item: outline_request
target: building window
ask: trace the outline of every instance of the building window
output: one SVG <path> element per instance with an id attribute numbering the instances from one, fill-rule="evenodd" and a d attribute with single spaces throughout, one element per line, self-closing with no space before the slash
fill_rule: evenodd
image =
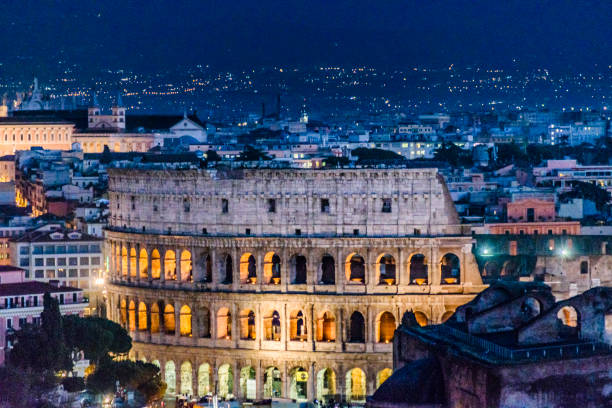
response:
<path id="1" fill-rule="evenodd" d="M 78 265 L 78 259 L 75 257 L 70 257 L 69 260 L 69 264 L 70 266 L 74 266 Z"/>
<path id="2" fill-rule="evenodd" d="M 248 235 L 252 234 L 251 233 L 251 229 L 250 228 L 246 228 L 245 234 Z"/>
<path id="3" fill-rule="evenodd" d="M 356 236 L 360 235 L 359 234 L 359 229 L 354 229 L 353 231 L 353 235 Z"/>
<path id="4" fill-rule="evenodd" d="M 43 266 L 44 264 L 44 259 L 42 258 L 36 258 L 34 259 L 35 263 L 34 265 L 37 266 Z"/>
<path id="5" fill-rule="evenodd" d="M 190 212 L 190 203 L 188 199 L 184 199 L 183 204 L 184 212 Z"/>
<path id="6" fill-rule="evenodd" d="M 382 212 L 385 213 L 390 213 L 392 212 L 391 199 L 389 198 L 385 198 L 384 200 L 383 198 Z"/>
<path id="7" fill-rule="evenodd" d="M 510 241 L 509 252 L 511 256 L 516 256 L 517 254 L 517 241 Z"/>
<path id="8" fill-rule="evenodd" d="M 300 236 L 301 234 L 301 229 L 296 229 L 295 231 L 295 235 Z"/>
<path id="9" fill-rule="evenodd" d="M 582 261 L 580 265 L 580 273 L 583 274 L 588 274 L 589 264 L 588 266 L 588 261 Z"/>
<path id="10" fill-rule="evenodd" d="M 330 213 L 330 206 L 329 199 L 325 198 L 324 198 L 322 199 L 321 200 L 321 213 Z"/>
<path id="11" fill-rule="evenodd" d="M 271 213 L 276 213 L 276 200 L 274 199 L 268 199 L 268 212 Z"/>
<path id="12" fill-rule="evenodd" d="M 228 213 L 229 209 L 229 204 L 227 199 L 222 199 L 221 208 L 222 209 L 222 213 Z"/>

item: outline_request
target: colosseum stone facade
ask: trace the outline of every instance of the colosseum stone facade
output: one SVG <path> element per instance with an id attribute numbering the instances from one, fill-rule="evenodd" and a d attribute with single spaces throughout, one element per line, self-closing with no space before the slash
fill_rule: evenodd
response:
<path id="1" fill-rule="evenodd" d="M 109 317 L 127 327 L 135 341 L 131 357 L 159 364 L 170 393 L 200 395 L 215 392 L 222 397 L 254 399 L 276 396 L 305 400 L 345 399 L 360 402 L 391 374 L 393 333 L 404 312 L 413 310 L 421 324 L 439 323 L 484 288 L 472 254 L 472 238 L 464 234 L 444 183 L 435 169 L 340 169 L 334 170 L 240 169 L 162 170 L 134 168 L 109 170 L 110 225 L 106 231 L 109 272 L 108 301 Z"/>

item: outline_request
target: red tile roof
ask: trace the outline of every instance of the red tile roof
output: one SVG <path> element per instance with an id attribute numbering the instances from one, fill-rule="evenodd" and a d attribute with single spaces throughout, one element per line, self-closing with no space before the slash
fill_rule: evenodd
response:
<path id="1" fill-rule="evenodd" d="M 46 292 L 52 293 L 67 292 L 75 292 L 82 291 L 82 289 L 72 287 L 64 286 L 57 287 L 47 283 L 36 281 L 28 281 L 30 282 L 0 284 L 0 297 L 9 296 L 34 295 L 43 294 Z"/>

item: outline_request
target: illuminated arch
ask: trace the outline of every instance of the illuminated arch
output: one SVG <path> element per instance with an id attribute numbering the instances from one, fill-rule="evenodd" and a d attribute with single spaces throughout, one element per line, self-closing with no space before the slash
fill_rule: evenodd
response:
<path id="1" fill-rule="evenodd" d="M 290 284 L 307 284 L 307 260 L 305 256 L 297 254 L 291 257 L 289 262 L 290 264 Z"/>
<path id="2" fill-rule="evenodd" d="M 147 307 L 145 303 L 144 302 L 140 302 L 138 306 L 138 330 L 142 331 L 146 331 L 148 329 L 147 324 Z"/>
<path id="3" fill-rule="evenodd" d="M 281 397 L 282 393 L 282 385 L 281 374 L 280 370 L 276 367 L 272 366 L 265 369 L 263 379 L 263 388 L 264 398 L 276 398 Z"/>
<path id="4" fill-rule="evenodd" d="M 256 340 L 256 316 L 253 310 L 245 309 L 240 312 L 240 340 Z"/>
<path id="5" fill-rule="evenodd" d="M 245 366 L 240 371 L 240 386 L 241 394 L 243 398 L 248 400 L 252 400 L 256 398 L 256 382 L 251 380 L 256 380 L 256 372 L 254 368 L 250 366 Z"/>
<path id="6" fill-rule="evenodd" d="M 383 254 L 378 257 L 376 264 L 378 279 L 379 284 L 393 285 L 397 283 L 396 270 L 396 264 L 395 259 L 392 255 L 388 254 Z"/>
<path id="7" fill-rule="evenodd" d="M 133 246 L 130 250 L 130 276 L 134 278 L 136 277 L 138 272 L 137 267 L 137 257 L 136 250 Z"/>
<path id="8" fill-rule="evenodd" d="M 353 368 L 346 373 L 346 377 L 345 381 L 346 387 L 345 393 L 347 400 L 352 403 L 360 403 L 365 402 L 366 392 L 366 376 L 363 370 L 359 368 Z"/>
<path id="9" fill-rule="evenodd" d="M 378 389 L 392 374 L 392 369 L 390 368 L 384 368 L 384 369 L 378 372 L 376 376 L 376 388 Z"/>
<path id="10" fill-rule="evenodd" d="M 255 284 L 257 281 L 257 270 L 255 257 L 250 253 L 246 253 L 241 256 L 240 263 L 240 283 L 250 283 Z"/>
<path id="11" fill-rule="evenodd" d="M 290 341 L 307 341 L 307 331 L 306 316 L 301 310 L 297 310 L 290 313 Z"/>
<path id="12" fill-rule="evenodd" d="M 125 327 L 125 326 L 127 322 L 127 304 L 125 299 L 121 299 L 120 302 L 119 306 L 120 312 L 120 324 Z"/>
<path id="13" fill-rule="evenodd" d="M 126 246 L 122 246 L 121 253 L 121 270 L 122 276 L 127 277 L 128 275 L 128 254 Z"/>
<path id="14" fill-rule="evenodd" d="M 129 327 L 129 331 L 136 331 L 136 306 L 134 301 L 130 301 L 128 309 L 128 314 L 129 318 L 128 319 Z"/>
<path id="15" fill-rule="evenodd" d="M 157 280 L 161 279 L 161 259 L 159 251 L 156 249 L 154 249 L 151 254 L 151 271 L 152 279 Z"/>
<path id="16" fill-rule="evenodd" d="M 346 281 L 350 283 L 361 284 L 365 284 L 366 280 L 366 266 L 364 258 L 360 255 L 356 253 L 352 253 L 347 256 L 345 263 L 345 271 Z"/>
<path id="17" fill-rule="evenodd" d="M 428 268 L 427 259 L 424 254 L 419 253 L 415 253 L 410 257 L 409 272 L 409 283 L 417 285 L 428 285 Z"/>
<path id="18" fill-rule="evenodd" d="M 218 310 L 217 315 L 217 338 L 220 339 L 227 339 L 227 340 L 231 339 L 232 334 L 231 327 L 232 323 L 231 318 L 232 320 L 231 314 L 228 308 L 224 307 Z"/>
<path id="19" fill-rule="evenodd" d="M 176 393 L 176 371 L 174 362 L 171 360 L 166 362 L 165 367 L 165 381 L 167 386 L 166 393 L 172 395 Z"/>
<path id="20" fill-rule="evenodd" d="M 336 323 L 335 316 L 330 312 L 327 311 L 320 314 L 317 320 L 317 333 L 316 340 L 320 342 L 335 342 L 336 336 Z"/>
<path id="21" fill-rule="evenodd" d="M 192 261 L 191 252 L 187 250 L 182 250 L 180 260 L 180 274 L 181 272 L 180 280 L 184 282 L 193 282 L 192 267 Z"/>
<path id="22" fill-rule="evenodd" d="M 142 248 L 140 251 L 139 256 L 139 263 L 140 269 L 139 274 L 141 279 L 147 279 L 148 277 L 148 255 L 146 249 Z"/>
<path id="23" fill-rule="evenodd" d="M 441 264 L 441 284 L 460 284 L 460 261 L 458 256 L 452 253 L 447 253 L 442 257 Z"/>
<path id="24" fill-rule="evenodd" d="M 218 387 L 217 394 L 222 398 L 228 398 L 232 394 L 233 390 L 233 385 L 234 379 L 232 367 L 228 364 L 224 364 L 219 367 L 217 372 L 218 376 Z"/>
<path id="25" fill-rule="evenodd" d="M 160 309 L 158 304 L 154 302 L 151 306 L 151 312 L 150 310 L 151 318 L 151 327 L 150 331 L 152 334 L 161 332 L 160 331 Z"/>
<path id="26" fill-rule="evenodd" d="M 264 336 L 265 340 L 270 341 L 281 341 L 281 328 L 280 315 L 278 311 L 274 310 L 264 317 Z"/>
<path id="27" fill-rule="evenodd" d="M 276 253 L 272 252 L 268 252 L 264 257 L 264 283 L 269 284 L 281 284 L 281 262 L 280 258 Z"/>
<path id="28" fill-rule="evenodd" d="M 185 361 L 181 364 L 180 371 L 180 393 L 183 395 L 193 395 L 193 388 L 192 367 L 191 362 Z"/>
<path id="29" fill-rule="evenodd" d="M 351 314 L 350 318 L 349 327 L 349 342 L 356 343 L 365 343 L 365 320 L 363 316 L 360 312 L 356 311 Z"/>
<path id="30" fill-rule="evenodd" d="M 319 284 L 328 285 L 335 285 L 335 262 L 334 257 L 328 254 L 324 254 L 321 259 Z"/>
<path id="31" fill-rule="evenodd" d="M 164 262 L 165 280 L 177 280 L 176 271 L 176 256 L 174 250 L 166 250 L 164 257 Z"/>
<path id="32" fill-rule="evenodd" d="M 304 368 L 300 367 L 295 367 L 290 370 L 289 374 L 290 378 L 289 397 L 290 398 L 298 402 L 302 402 L 308 400 L 307 387 L 307 372 Z"/>
<path id="33" fill-rule="evenodd" d="M 381 313 L 377 320 L 377 342 L 382 343 L 388 343 L 392 341 L 394 336 L 394 332 L 396 328 L 396 322 L 395 318 L 392 313 L 386 311 Z"/>
<path id="34" fill-rule="evenodd" d="M 208 395 L 211 391 L 210 387 L 211 369 L 210 365 L 207 363 L 202 363 L 198 368 L 198 395 L 203 396 Z"/>
<path id="35" fill-rule="evenodd" d="M 192 337 L 192 316 L 190 307 L 187 305 L 183 305 L 180 310 L 179 319 L 180 335 L 186 337 Z"/>
<path id="36" fill-rule="evenodd" d="M 174 335 L 176 330 L 175 323 L 176 325 L 175 318 L 175 311 L 174 307 L 170 304 L 166 304 L 164 311 L 164 326 L 165 334 Z"/>
<path id="37" fill-rule="evenodd" d="M 330 368 L 326 368 L 321 370 L 317 373 L 316 383 L 317 395 L 317 399 L 327 404 L 329 398 L 336 395 L 336 375 L 334 371 Z"/>

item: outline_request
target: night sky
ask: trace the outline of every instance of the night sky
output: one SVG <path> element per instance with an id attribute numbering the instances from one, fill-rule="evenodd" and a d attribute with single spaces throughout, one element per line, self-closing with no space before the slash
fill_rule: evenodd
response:
<path id="1" fill-rule="evenodd" d="M 513 63 L 559 70 L 587 69 L 612 63 L 612 1 L 550 0 L 546 1 L 478 0 L 381 0 L 375 1 L 351 0 L 234 0 L 212 1 L 201 0 L 145 1 L 109 0 L 105 1 L 83 0 L 4 0 L 0 14 L 0 62 L 7 64 L 19 58 L 52 65 L 58 57 L 92 70 L 101 66 L 126 67 L 151 71 L 171 69 L 181 65 L 206 64 L 219 68 L 242 68 L 277 65 L 290 66 L 326 64 L 362 64 L 379 67 L 396 67 L 462 65 L 506 66 Z"/>

